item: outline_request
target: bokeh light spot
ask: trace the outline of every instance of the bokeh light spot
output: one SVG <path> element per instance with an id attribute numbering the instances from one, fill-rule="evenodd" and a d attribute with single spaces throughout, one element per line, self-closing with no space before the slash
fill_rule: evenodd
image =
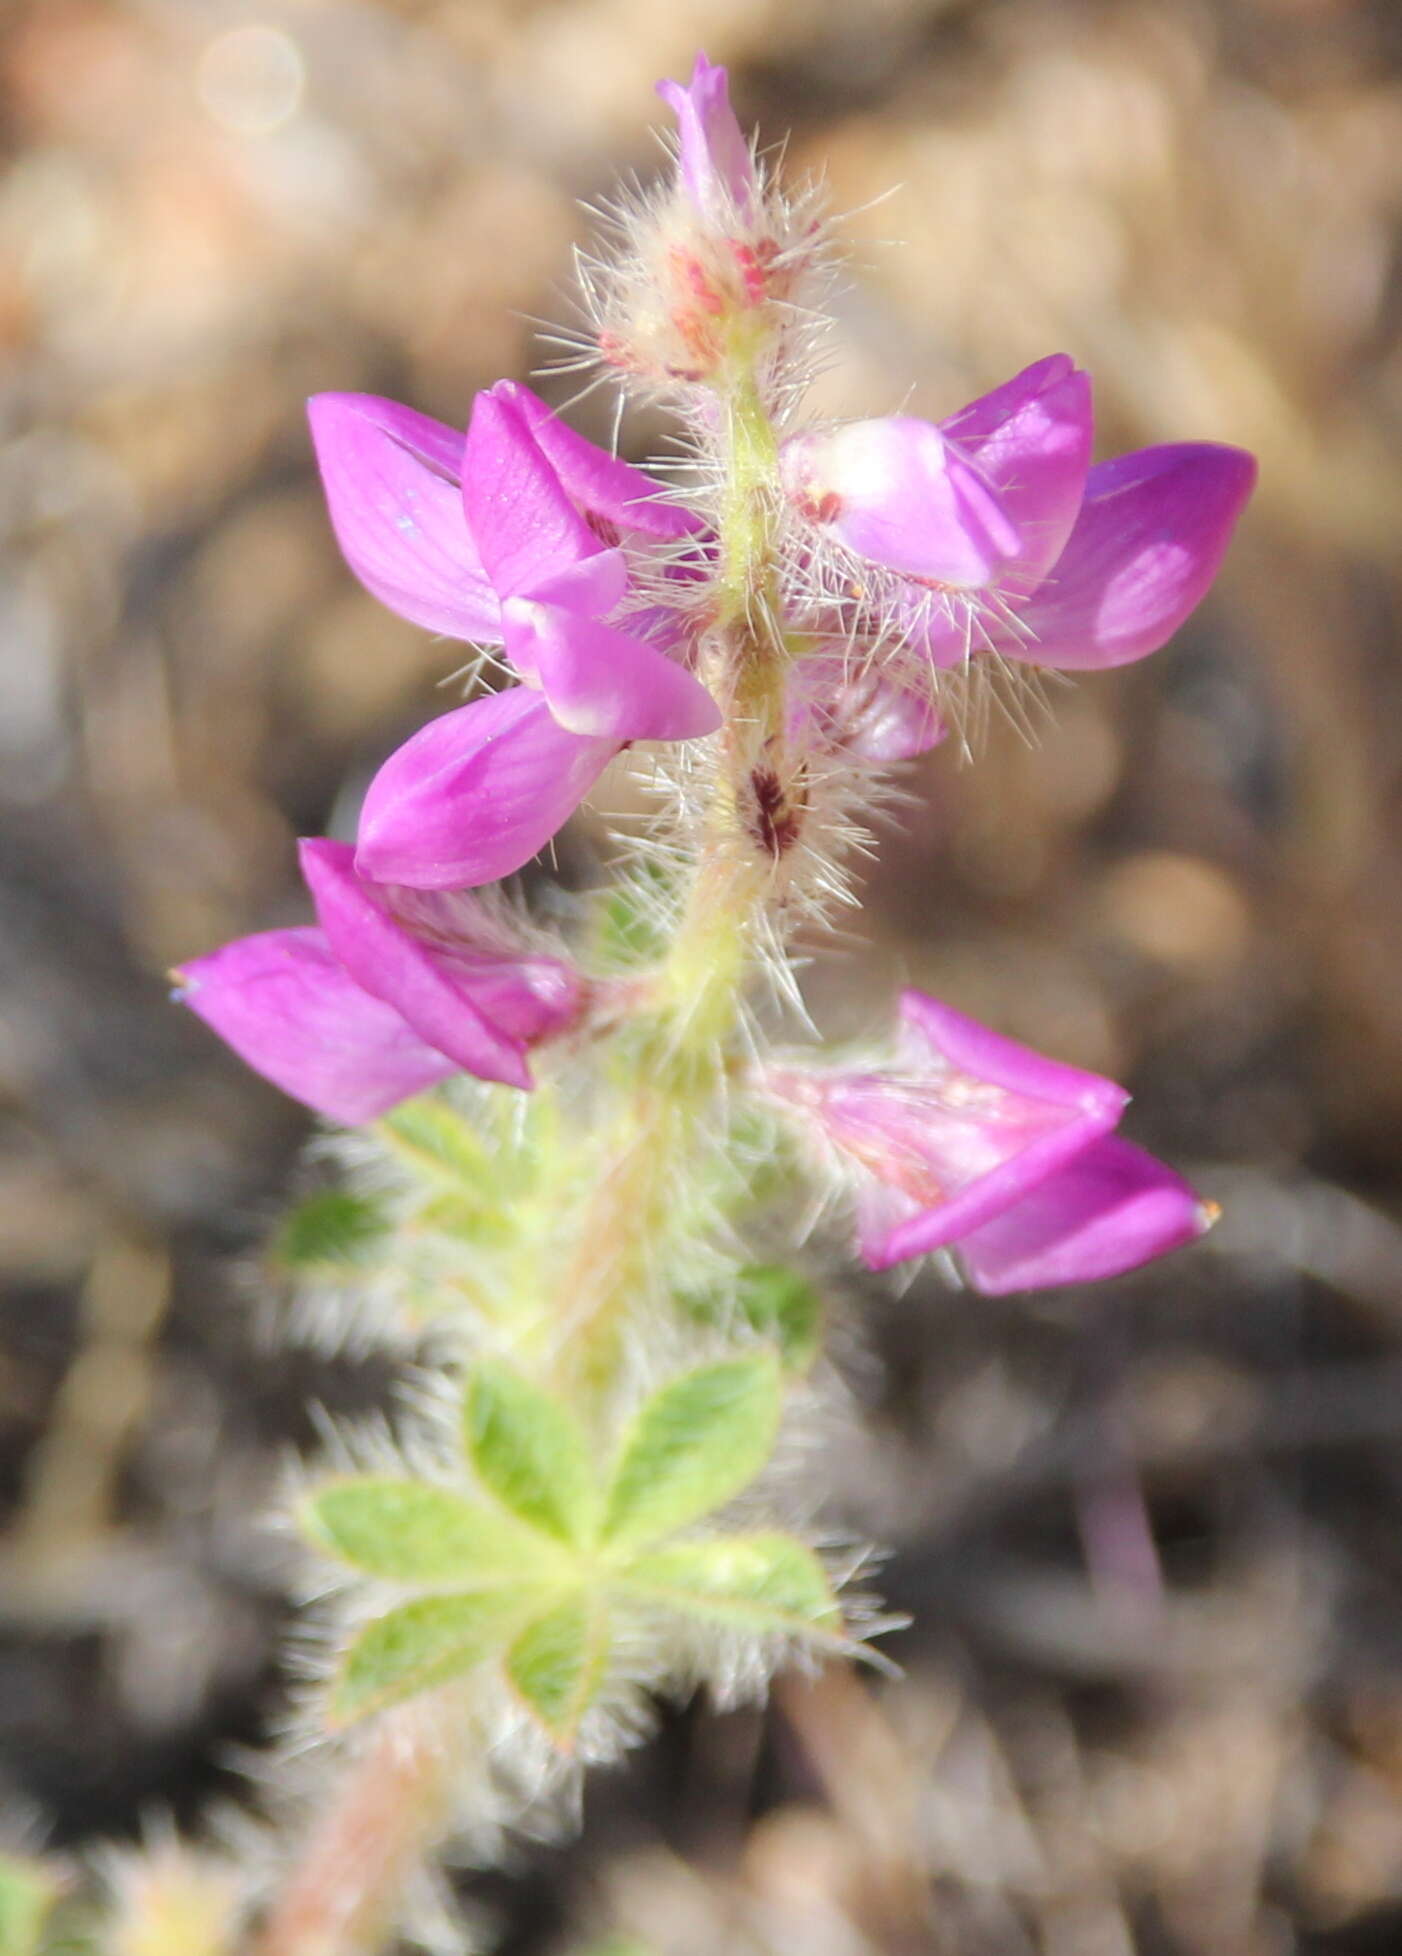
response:
<path id="1" fill-rule="evenodd" d="M 261 136 L 275 133 L 298 113 L 304 92 L 305 68 L 301 50 L 289 34 L 270 25 L 253 23 L 223 32 L 205 47 L 197 68 L 197 90 L 202 106 L 216 122 L 233 133 L 245 136 Z"/>

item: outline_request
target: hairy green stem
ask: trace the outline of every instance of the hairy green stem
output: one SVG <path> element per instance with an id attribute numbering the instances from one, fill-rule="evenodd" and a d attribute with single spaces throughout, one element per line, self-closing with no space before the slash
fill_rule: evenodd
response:
<path id="1" fill-rule="evenodd" d="M 785 753 L 784 705 L 787 649 L 775 616 L 777 440 L 750 351 L 734 363 L 720 398 L 726 440 L 714 620 L 703 655 L 703 674 L 725 712 L 718 765 L 685 907 L 655 982 L 651 1008 L 618 1037 L 615 1112 L 599 1144 L 600 1171 L 559 1288 L 559 1374 L 588 1383 L 603 1384 L 613 1371 L 618 1326 L 649 1281 L 648 1259 L 666 1237 L 679 1174 L 708 1142 L 709 1122 L 750 973 L 754 923 L 776 883 L 792 796 Z"/>

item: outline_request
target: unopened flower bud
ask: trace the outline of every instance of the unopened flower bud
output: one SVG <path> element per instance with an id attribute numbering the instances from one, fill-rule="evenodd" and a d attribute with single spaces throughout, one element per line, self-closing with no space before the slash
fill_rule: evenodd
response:
<path id="1" fill-rule="evenodd" d="M 657 82 L 657 91 L 677 116 L 681 183 L 697 211 L 709 220 L 723 225 L 728 216 L 748 220 L 758 202 L 758 183 L 753 155 L 730 106 L 727 71 L 698 53 L 690 85 L 665 80 Z"/>

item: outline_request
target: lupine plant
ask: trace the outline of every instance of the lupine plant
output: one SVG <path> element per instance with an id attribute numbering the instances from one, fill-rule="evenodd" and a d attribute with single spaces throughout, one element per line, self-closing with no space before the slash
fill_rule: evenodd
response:
<path id="1" fill-rule="evenodd" d="M 814 194 L 783 190 L 731 114 L 725 71 L 699 58 L 690 82 L 659 84 L 676 121 L 675 169 L 615 210 L 608 244 L 583 264 L 580 353 L 626 396 L 672 413 L 677 453 L 664 476 L 642 472 L 578 435 L 526 386 L 505 379 L 476 396 L 464 432 L 383 398 L 325 393 L 309 411 L 331 521 L 349 567 L 380 601 L 428 631 L 475 647 L 469 700 L 434 718 L 383 764 L 365 794 L 355 841 L 304 840 L 300 859 L 316 922 L 244 938 L 185 964 L 178 996 L 246 1061 L 339 1130 L 340 1178 L 293 1211 L 279 1245 L 318 1310 L 350 1316 L 413 1356 L 417 1388 L 381 1431 L 339 1433 L 298 1494 L 295 1516 L 323 1594 L 304 1719 L 320 1750 L 315 1797 L 248 1920 L 260 1956 L 327 1956 L 378 1949 L 411 1907 L 438 1846 L 483 1820 L 511 1823 L 643 1734 L 659 1693 L 758 1694 L 777 1667 L 874 1657 L 875 1604 L 852 1586 L 865 1557 L 814 1530 L 830 1401 L 822 1300 L 844 1242 L 875 1272 L 936 1256 L 947 1281 L 994 1294 L 1108 1278 L 1191 1242 L 1212 1213 L 1178 1174 L 1117 1133 L 1127 1096 L 1117 1084 L 1036 1052 L 916 989 L 895 1000 L 890 1033 L 859 1052 L 824 1051 L 805 1029 L 793 940 L 852 897 L 851 865 L 899 765 L 945 741 L 972 758 L 982 700 L 1015 700 L 1038 672 L 1109 668 L 1160 648 L 1207 591 L 1254 478 L 1249 456 L 1211 443 L 1161 446 L 1093 464 L 1090 379 L 1055 352 L 937 424 L 902 414 L 833 426 L 805 418 L 832 277 L 831 244 Z M 650 817 L 621 833 L 605 886 L 529 908 L 512 885 L 620 756 L 651 798 Z M 194 1956 L 229 1948 L 229 1910 L 206 1919 Z"/>

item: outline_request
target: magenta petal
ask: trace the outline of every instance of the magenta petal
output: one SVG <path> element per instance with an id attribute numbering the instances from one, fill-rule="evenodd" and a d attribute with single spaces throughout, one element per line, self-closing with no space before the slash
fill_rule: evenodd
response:
<path id="1" fill-rule="evenodd" d="M 874 679 L 862 689 L 866 697 L 850 708 L 845 747 L 860 759 L 879 765 L 911 760 L 933 749 L 946 737 L 948 729 L 926 695 Z"/>
<path id="2" fill-rule="evenodd" d="M 366 885 L 383 892 L 392 915 L 411 936 L 428 945 L 445 971 L 467 992 L 479 1013 L 498 1031 L 530 1046 L 566 1031 L 576 1023 L 583 1007 L 586 987 L 577 970 L 560 958 L 524 948 L 501 912 L 489 909 L 471 889 L 429 890 Z"/>
<path id="3" fill-rule="evenodd" d="M 603 617 L 620 602 L 627 591 L 628 575 L 626 560 L 621 549 L 607 548 L 543 579 L 533 587 L 530 597 L 587 617 Z"/>
<path id="4" fill-rule="evenodd" d="M 1005 1212 L 963 1238 L 957 1248 L 973 1286 L 990 1295 L 1097 1280 L 1122 1274 L 1197 1238 L 1209 1224 L 1211 1214 L 1185 1180 L 1148 1153 L 1115 1135 L 1098 1141 Z"/>
<path id="5" fill-rule="evenodd" d="M 1003 654 L 1066 670 L 1110 667 L 1137 659 L 1161 647 L 1196 607 L 1212 581 L 1255 480 L 1255 459 L 1238 449 L 1208 443 L 1149 447 L 1091 469 L 1083 508 L 1059 561 L 1019 616 L 1019 634 L 998 635 L 997 648 Z"/>
<path id="6" fill-rule="evenodd" d="M 523 866 L 563 825 L 621 745 L 617 740 L 580 737 L 559 726 L 539 692 L 519 687 L 478 700 L 435 719 L 388 758 L 369 786 L 362 810 L 355 864 L 358 873 L 373 880 L 421 889 L 465 888 L 493 882 Z"/>
<path id="7" fill-rule="evenodd" d="M 890 417 L 848 424 L 826 433 L 795 436 L 782 446 L 780 469 L 784 488 L 799 509 L 858 555 L 897 572 L 962 589 L 982 588 L 1024 549 L 1021 534 L 982 471 L 930 423 L 909 417 Z"/>
<path id="8" fill-rule="evenodd" d="M 640 470 L 605 451 L 563 422 L 539 397 L 521 383 L 503 379 L 492 388 L 491 394 L 516 410 L 574 502 L 590 514 L 603 517 L 619 527 L 666 540 L 678 540 L 704 527 L 699 515 L 663 498 L 664 486 Z"/>
<path id="9" fill-rule="evenodd" d="M 356 1126 L 457 1071 L 456 1063 L 418 1038 L 397 1012 L 364 991 L 336 961 L 321 930 L 306 928 L 273 931 L 243 938 L 186 964 L 177 973 L 181 999 L 251 1067 L 291 1096 L 336 1122 Z"/>
<path id="10" fill-rule="evenodd" d="M 941 430 L 970 452 L 976 452 L 995 439 L 1001 430 L 1020 415 L 1027 406 L 1061 385 L 1078 372 L 1072 357 L 1062 352 L 1044 357 L 971 402 L 940 423 Z"/>
<path id="11" fill-rule="evenodd" d="M 864 1222 L 861 1252 L 871 1267 L 879 1270 L 956 1242 L 1016 1204 L 1113 1126 L 1116 1115 L 1092 1108 L 1060 1109 L 1049 1103 L 1039 1108 L 1015 1100 L 1004 1116 L 980 1119 L 976 1107 L 959 1110 L 940 1133 L 932 1129 L 926 1142 L 933 1165 L 950 1178 L 943 1196 L 900 1215 L 883 1235 L 873 1235 Z"/>
<path id="12" fill-rule="evenodd" d="M 492 585 L 501 598 L 532 594 L 536 588 L 574 565 L 603 551 L 605 547 L 576 509 L 515 404 L 494 390 L 476 396 L 464 450 L 463 501 L 467 522 Z"/>
<path id="13" fill-rule="evenodd" d="M 1127 1090 L 1105 1077 L 1054 1060 L 1021 1043 L 997 1033 L 966 1014 L 912 987 L 901 994 L 900 1011 L 906 1051 L 1002 1090 L 1077 1109 L 1093 1118 L 1102 1130 L 1111 1128 L 1129 1101 Z"/>
<path id="14" fill-rule="evenodd" d="M 1089 378 L 1065 355 L 1054 355 L 1040 361 L 940 424 L 942 433 L 971 458 L 998 495 L 1002 507 L 1021 534 L 1024 547 L 1000 580 L 1005 596 L 1026 597 L 1059 557 L 1072 531 L 1083 498 L 1092 452 L 1093 418 Z"/>
<path id="15" fill-rule="evenodd" d="M 741 218 L 752 214 L 757 198 L 757 180 L 753 157 L 729 102 L 727 70 L 698 54 L 689 85 L 667 80 L 657 82 L 657 91 L 677 116 L 682 181 L 693 205 L 703 217 L 723 221 L 730 206 Z"/>
<path id="16" fill-rule="evenodd" d="M 301 866 L 332 953 L 360 986 L 396 1011 L 422 1039 L 477 1077 L 527 1089 L 531 1083 L 520 1041 L 502 1035 L 482 1013 L 469 985 L 454 975 L 450 962 L 411 935 L 392 917 L 377 892 L 354 873 L 352 848 L 334 841 L 304 840 L 300 845 Z"/>
<path id="17" fill-rule="evenodd" d="M 367 589 L 395 612 L 415 623 L 456 638 L 492 641 L 500 635 L 498 607 L 464 519 L 457 479 L 464 438 L 442 424 L 391 401 L 361 394 L 320 394 L 308 402 L 308 415 L 332 524 L 347 563 Z"/>
<path id="18" fill-rule="evenodd" d="M 622 742 L 639 739 L 682 740 L 714 732 L 722 720 L 714 699 L 694 676 L 664 653 L 625 632 L 548 603 L 512 598 L 502 607 L 506 650 L 516 667 L 541 687 L 556 720 L 573 734 Z"/>

